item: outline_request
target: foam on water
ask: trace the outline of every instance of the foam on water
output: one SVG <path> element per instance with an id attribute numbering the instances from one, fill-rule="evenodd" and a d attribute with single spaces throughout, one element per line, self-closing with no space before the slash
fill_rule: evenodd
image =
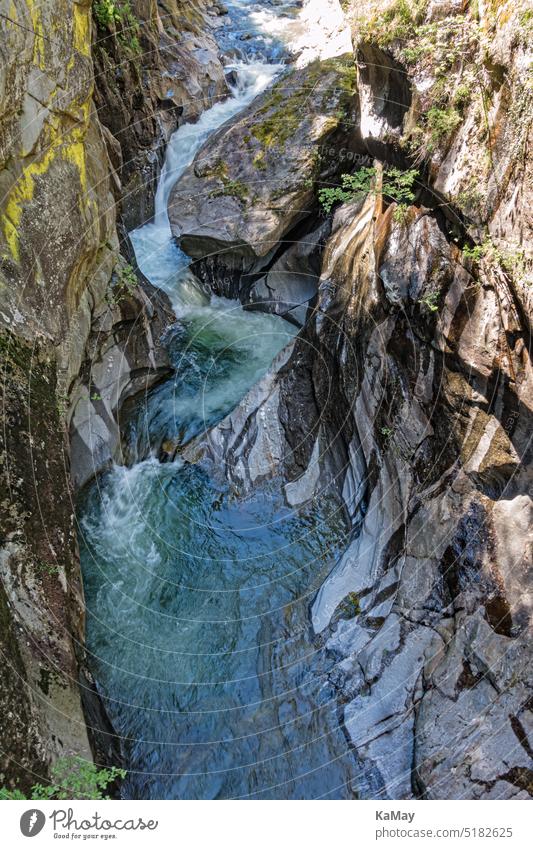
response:
<path id="1" fill-rule="evenodd" d="M 183 125 L 172 136 L 168 144 L 165 161 L 159 181 L 156 195 L 154 220 L 130 233 L 139 268 L 154 285 L 164 290 L 169 296 L 175 308 L 182 311 L 188 302 L 189 289 L 181 285 L 184 270 L 189 263 L 189 259 L 177 246 L 172 238 L 167 210 L 168 199 L 173 186 L 193 160 L 196 154 L 212 133 L 250 104 L 256 96 L 266 89 L 283 69 L 283 64 L 269 64 L 263 61 L 239 61 L 228 65 L 226 70 L 236 72 L 237 83 L 231 90 L 232 96 L 216 104 L 202 114 L 197 122 Z"/>

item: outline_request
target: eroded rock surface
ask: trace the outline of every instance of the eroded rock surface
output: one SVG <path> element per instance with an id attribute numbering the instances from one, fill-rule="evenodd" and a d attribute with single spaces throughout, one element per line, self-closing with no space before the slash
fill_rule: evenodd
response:
<path id="1" fill-rule="evenodd" d="M 371 156 L 402 162 L 405 135 L 424 108 L 421 184 L 416 201 L 406 210 L 383 202 L 379 190 L 337 208 L 323 252 L 317 304 L 295 343 L 232 415 L 205 437 L 203 450 L 241 491 L 280 474 L 290 506 L 318 497 L 330 485 L 342 492 L 354 532 L 349 545 L 312 604 L 311 616 L 318 643 L 338 660 L 331 679 L 338 692 L 343 727 L 361 768 L 360 796 L 372 798 L 526 798 L 532 795 L 531 696 L 532 517 L 531 480 L 531 371 L 527 273 L 531 265 L 531 167 L 519 153 L 532 123 L 513 125 L 512 104 L 523 89 L 525 60 L 520 9 L 511 4 L 479 23 L 502 67 L 497 72 L 487 63 L 487 126 L 473 139 L 477 102 L 437 132 L 423 97 L 433 70 L 416 38 L 465 27 L 457 4 L 434 2 L 401 33 L 392 4 L 364 4 L 353 10 L 355 46 L 367 63 L 385 51 L 387 60 L 379 70 L 359 69 L 361 135 Z M 468 211 L 472 198 L 465 185 L 487 185 L 484 234 Z M 488 138 L 493 155 L 493 176 L 478 170 Z M 448 196 L 447 209 L 429 200 L 436 186 L 437 197 Z M 521 113 L 531 115 L 531 96 L 519 101 Z M 460 76 L 466 64 L 458 62 L 448 72 Z M 201 457 L 198 444 L 187 459 Z M 508 133 L 506 145 L 497 143 L 501 133 Z M 472 252 L 472 238 L 485 246 Z M 465 58 L 478 48 L 467 44 Z"/>
<path id="2" fill-rule="evenodd" d="M 71 390 L 69 415 L 71 475 L 75 489 L 79 489 L 114 461 L 121 462 L 120 417 L 122 406 L 127 399 L 149 389 L 172 372 L 163 341 L 165 331 L 174 320 L 170 304 L 164 294 L 146 282 L 133 291 L 124 291 L 119 281 L 111 292 L 111 299 L 104 302 L 93 314 L 91 329 L 80 373 Z"/>
<path id="3" fill-rule="evenodd" d="M 158 344 L 163 324 L 168 321 L 167 306 L 138 287 L 131 268 L 126 289 L 111 282 L 129 267 L 119 255 L 116 205 L 118 186 L 108 154 L 109 138 L 98 119 L 93 101 L 94 73 L 91 51 L 92 17 L 90 0 L 41 3 L 20 0 L 3 6 L 0 75 L 0 182 L 1 188 L 0 327 L 3 427 L 0 464 L 2 482 L 1 525 L 0 637 L 2 662 L 2 783 L 25 791 L 48 776 L 50 765 L 60 757 L 76 755 L 110 764 L 119 760 L 118 747 L 87 668 L 84 652 L 84 613 L 73 510 L 69 433 L 70 415 L 77 419 L 73 429 L 80 438 L 74 480 L 79 484 L 88 477 L 87 455 L 80 459 L 84 419 L 94 402 L 108 428 L 91 463 L 94 471 L 104 466 L 113 452 L 116 428 L 113 418 L 122 397 L 154 379 L 165 366 Z M 94 357 L 95 373 L 86 364 Z"/>
<path id="4" fill-rule="evenodd" d="M 128 231 L 145 223 L 153 216 L 155 190 L 167 143 L 172 133 L 183 123 L 195 120 L 204 110 L 230 94 L 214 34 L 221 17 L 220 10 L 202 0 L 132 0 L 127 20 L 107 23 L 103 15 L 94 14 L 96 28 L 93 52 L 95 67 L 95 103 L 101 123 L 107 130 L 106 139 L 118 186 L 117 201 L 122 198 L 121 216 Z"/>
<path id="5" fill-rule="evenodd" d="M 169 201 L 169 214 L 172 230 L 181 247 L 196 260 L 195 272 L 219 293 L 232 296 L 238 293 L 244 302 L 254 279 L 249 275 L 266 268 L 275 258 L 280 240 L 310 214 L 316 203 L 314 190 L 315 180 L 328 178 L 321 164 L 320 146 L 337 131 L 342 132 L 343 122 L 353 109 L 353 87 L 355 72 L 352 55 L 322 61 L 316 60 L 304 69 L 288 71 L 272 88 L 254 102 L 236 121 L 222 127 L 199 152 L 194 162 L 174 186 Z"/>
<path id="6" fill-rule="evenodd" d="M 353 24 L 354 54 L 291 71 L 245 113 L 215 134 L 174 189 L 169 210 L 174 234 L 197 261 L 196 271 L 216 292 L 291 316 L 305 327 L 233 413 L 182 455 L 191 462 L 207 456 L 242 492 L 278 475 L 289 505 L 296 508 L 332 487 L 343 496 L 352 531 L 346 550 L 314 600 L 310 613 L 318 650 L 330 652 L 337 662 L 331 676 L 346 737 L 358 760 L 358 795 L 371 798 L 524 798 L 532 794 L 531 689 L 531 394 L 530 327 L 531 163 L 524 155 L 532 124 L 526 3 L 480 4 L 480 14 L 448 0 L 417 4 L 410 16 L 393 1 L 362 0 L 347 10 Z M 118 300 L 107 297 L 110 279 L 124 271 L 116 229 L 116 202 L 132 192 L 131 222 L 141 222 L 152 207 L 141 197 L 138 170 L 151 181 L 158 168 L 160 145 L 181 119 L 195 90 L 200 108 L 225 91 L 211 38 L 196 15 L 182 25 L 183 3 L 132 3 L 143 22 L 143 47 L 154 62 L 138 80 L 133 57 L 112 27 L 97 56 L 103 75 L 97 94 L 109 131 L 102 128 L 94 108 L 90 2 L 54 0 L 38 8 L 27 0 L 14 0 L 2 45 L 1 129 L 2 267 L 0 306 L 7 440 L 2 453 L 3 478 L 0 619 L 4 685 L 3 726 L 13 755 L 1 761 L 5 779 L 26 789 L 62 753 L 97 754 L 109 762 L 117 755 L 82 657 L 83 614 L 72 509 L 66 424 L 72 427 L 77 485 L 110 462 L 118 446 L 117 419 L 124 398 L 164 374 L 167 364 L 159 343 L 168 307 L 135 285 Z M 367 155 L 377 174 L 371 190 L 321 217 L 316 191 L 361 162 L 336 154 L 336 149 Z M 382 165 L 418 168 L 416 198 L 400 207 L 381 196 Z M 168 41 L 182 28 L 189 35 L 179 47 Z M 172 55 L 172 92 L 163 55 Z M 78 684 L 79 678 L 90 728 L 86 731 Z"/>

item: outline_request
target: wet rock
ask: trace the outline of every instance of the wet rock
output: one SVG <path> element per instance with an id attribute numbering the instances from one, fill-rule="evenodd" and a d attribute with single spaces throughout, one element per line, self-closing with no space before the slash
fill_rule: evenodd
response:
<path id="1" fill-rule="evenodd" d="M 172 133 L 185 122 L 194 121 L 204 110 L 229 94 L 217 45 L 210 27 L 206 6 L 202 0 L 184 4 L 171 0 L 160 3 L 131 0 L 133 22 L 129 40 L 97 21 L 97 37 L 93 52 L 95 67 L 95 100 L 100 120 L 119 144 L 120 156 L 118 163 L 114 163 L 121 185 L 117 199 L 126 198 L 120 210 L 127 229 L 131 230 L 149 221 L 153 216 L 155 191 L 167 143 Z M 212 7 L 212 11 L 221 14 L 218 9 Z"/>
<path id="2" fill-rule="evenodd" d="M 244 303 L 257 308 L 280 315 L 302 326 L 306 321 L 307 308 L 317 296 L 320 271 L 320 257 L 323 246 L 323 239 L 330 227 L 326 223 L 321 225 L 313 232 L 290 245 L 272 265 L 267 273 L 252 284 Z"/>
<path id="3" fill-rule="evenodd" d="M 77 491 L 112 463 L 122 461 L 119 423 L 122 406 L 126 400 L 141 392 L 145 392 L 172 372 L 162 340 L 164 332 L 174 319 L 170 304 L 164 294 L 145 281 L 138 289 L 120 295 L 120 289 L 114 302 L 105 304 L 94 318 L 86 350 L 86 360 L 71 392 L 71 406 L 68 417 L 70 434 L 72 481 Z"/>
<path id="4" fill-rule="evenodd" d="M 3 491 L 9 494 L 0 507 L 2 539 L 0 550 L 0 634 L 3 689 L 0 769 L 4 784 L 27 792 L 36 781 L 46 781 L 52 763 L 63 756 L 119 760 L 115 744 L 98 742 L 100 721 L 106 722 L 98 694 L 89 684 L 84 645 L 84 612 L 74 519 L 68 436 L 70 393 L 86 365 L 89 339 L 92 354 L 98 349 L 97 332 L 126 392 L 139 383 L 143 369 L 158 371 L 150 328 L 149 300 L 137 290 L 106 325 L 105 312 L 111 313 L 106 297 L 113 273 L 120 261 L 116 203 L 123 189 L 114 169 L 121 168 L 121 146 L 100 123 L 93 103 L 94 71 L 91 53 L 91 3 L 85 0 L 76 3 L 54 0 L 37 8 L 27 0 L 15 0 L 2 33 L 0 113 L 1 256 L 0 265 L 0 344 L 4 371 L 3 407 L 10 422 L 0 449 Z M 90 401 L 87 387 L 87 409 L 94 402 L 95 441 L 100 440 L 95 462 L 105 462 L 104 441 L 114 434 L 105 401 Z M 102 398 L 112 398 L 111 382 L 105 368 L 100 373 Z M 134 325 L 137 314 L 139 330 L 126 341 L 123 328 Z M 85 727 L 84 712 L 95 721 L 95 729 Z M 120 365 L 119 351 L 126 356 L 128 376 Z M 138 126 L 142 144 L 146 128 Z M 76 412 L 78 423 L 84 418 L 80 408 Z"/>
<path id="5" fill-rule="evenodd" d="M 242 274 L 260 271 L 271 259 L 279 241 L 315 208 L 314 180 L 326 178 L 320 167 L 319 146 L 343 125 L 353 107 L 354 66 L 352 56 L 322 62 L 317 61 L 301 71 L 296 70 L 284 75 L 271 89 L 253 103 L 239 119 L 218 131 L 199 152 L 195 161 L 175 185 L 169 200 L 169 215 L 173 233 L 183 249 L 196 260 L 195 271 L 222 294 L 245 291 L 250 285 L 250 278 L 241 281 Z"/>

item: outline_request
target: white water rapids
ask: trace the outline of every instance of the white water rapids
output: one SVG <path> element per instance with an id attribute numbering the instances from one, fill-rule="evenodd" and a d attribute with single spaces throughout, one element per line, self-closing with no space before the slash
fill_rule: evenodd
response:
<path id="1" fill-rule="evenodd" d="M 206 110 L 196 123 L 183 124 L 172 136 L 167 148 L 166 157 L 156 192 L 154 220 L 130 233 L 139 267 L 149 280 L 168 294 L 175 309 L 181 312 L 184 305 L 192 299 L 193 303 L 197 302 L 197 294 L 191 293 L 190 278 L 182 274 L 185 285 L 180 287 L 180 273 L 189 263 L 188 257 L 177 247 L 172 237 L 167 210 L 168 199 L 172 188 L 181 175 L 192 162 L 196 154 L 212 133 L 244 109 L 262 92 L 266 89 L 283 69 L 283 65 L 257 61 L 246 62 L 241 61 L 226 65 L 227 71 L 234 71 L 237 76 L 237 84 L 230 88 L 232 96 Z"/>

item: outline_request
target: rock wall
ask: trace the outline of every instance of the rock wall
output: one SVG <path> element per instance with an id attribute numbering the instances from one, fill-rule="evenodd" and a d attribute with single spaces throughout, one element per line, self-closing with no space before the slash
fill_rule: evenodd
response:
<path id="1" fill-rule="evenodd" d="M 297 507 L 331 485 L 342 492 L 352 524 L 351 544 L 317 596 L 310 612 L 318 647 L 334 654 L 340 718 L 361 770 L 361 796 L 399 798 L 521 798 L 532 793 L 530 647 L 531 490 L 530 325 L 531 166 L 524 154 L 531 136 L 530 15 L 524 2 L 434 0 L 367 2 L 351 6 L 355 59 L 297 70 L 284 90 L 276 90 L 208 143 L 212 169 L 188 171 L 192 199 L 187 221 L 171 216 L 206 283 L 306 323 L 300 334 L 232 415 L 183 455 L 190 460 L 213 453 L 243 489 L 280 474 L 288 503 Z M 226 91 L 203 8 L 170 0 L 136 0 L 119 20 L 93 19 L 89 0 L 2 1 L 3 37 L 0 46 L 0 338 L 3 372 L 0 628 L 2 671 L 1 782 L 27 790 L 64 753 L 110 762 L 119 754 L 84 663 L 83 603 L 73 520 L 70 437 L 78 486 L 113 459 L 119 449 L 117 420 L 123 399 L 167 373 L 159 338 L 168 318 L 168 305 L 136 281 L 123 231 L 151 213 L 137 175 L 152 186 L 170 130 Z M 374 167 L 373 189 L 321 215 L 317 192 L 363 164 Z M 418 171 L 413 199 L 396 205 L 383 189 L 387 166 Z M 199 189 L 226 221 L 223 233 L 210 221 L 208 249 L 224 259 L 206 263 Z M 218 163 L 217 144 L 229 137 L 241 147 L 233 161 Z M 332 77 L 328 90 L 317 89 L 317 67 Z"/>
<path id="2" fill-rule="evenodd" d="M 372 188 L 337 207 L 326 231 L 316 297 L 303 331 L 228 419 L 184 452 L 185 459 L 211 458 L 244 491 L 266 479 L 281 475 L 288 504 L 295 506 L 317 497 L 331 485 L 342 492 L 353 529 L 350 545 L 316 597 L 310 613 L 318 645 L 337 659 L 332 681 L 337 690 L 341 722 L 360 769 L 359 795 L 370 798 L 526 798 L 533 794 L 531 744 L 531 571 L 532 555 L 531 408 L 531 342 L 528 308 L 531 262 L 531 164 L 524 155 L 533 114 L 524 28 L 530 25 L 525 3 L 479 3 L 480 17 L 466 3 L 359 3 L 349 13 L 354 21 L 354 52 L 358 62 L 358 108 L 353 112 L 352 161 L 333 143 L 326 152 L 348 172 L 373 166 Z M 418 171 L 413 199 L 399 204 L 386 194 L 386 168 Z M 225 232 L 211 235 L 210 250 L 228 252 Z M 311 233 L 321 221 L 312 210 L 305 229 Z"/>
<path id="3" fill-rule="evenodd" d="M 107 131 L 105 135 L 119 188 L 116 200 L 121 199 L 121 216 L 128 231 L 146 222 L 152 217 L 156 183 L 163 160 L 167 141 L 174 130 L 183 123 L 195 120 L 204 110 L 229 94 L 214 34 L 223 21 L 223 9 L 197 0 L 132 0 L 127 13 L 115 20 L 95 11 L 95 35 L 93 51 L 95 67 L 95 102 L 101 122 Z"/>
<path id="4" fill-rule="evenodd" d="M 1 4 L 2 20 L 0 110 L 1 253 L 0 312 L 2 348 L 4 421 L 2 455 L 2 695 L 1 783 L 18 784 L 23 791 L 46 775 L 51 761 L 69 753 L 92 757 L 81 704 L 79 681 L 83 673 L 83 608 L 72 506 L 65 413 L 68 407 L 68 388 L 81 363 L 94 304 L 102 301 L 117 254 L 114 207 L 106 148 L 92 102 L 91 3 L 60 0 L 44 4 L 20 0 Z M 82 687 L 89 701 L 94 698 L 86 681 Z"/>
<path id="5" fill-rule="evenodd" d="M 127 15 L 107 24 L 101 16 L 103 5 L 84 0 L 50 0 L 44 4 L 27 0 L 1 1 L 0 59 L 0 329 L 3 424 L 0 451 L 1 498 L 0 507 L 0 638 L 1 692 L 0 783 L 27 792 L 32 784 L 48 777 L 50 765 L 60 757 L 76 754 L 103 763 L 117 762 L 121 756 L 85 663 L 83 602 L 75 528 L 73 483 L 78 487 L 112 460 L 119 448 L 118 417 L 123 400 L 169 372 L 159 338 L 172 317 L 168 302 L 134 272 L 124 226 L 139 222 L 148 211 L 132 181 L 137 170 L 152 184 L 159 170 L 163 141 L 187 112 L 188 97 L 197 113 L 224 89 L 223 75 L 209 35 L 202 38 L 204 16 L 200 6 L 175 2 L 114 4 Z M 176 87 L 175 96 L 162 91 L 167 83 Z"/>

